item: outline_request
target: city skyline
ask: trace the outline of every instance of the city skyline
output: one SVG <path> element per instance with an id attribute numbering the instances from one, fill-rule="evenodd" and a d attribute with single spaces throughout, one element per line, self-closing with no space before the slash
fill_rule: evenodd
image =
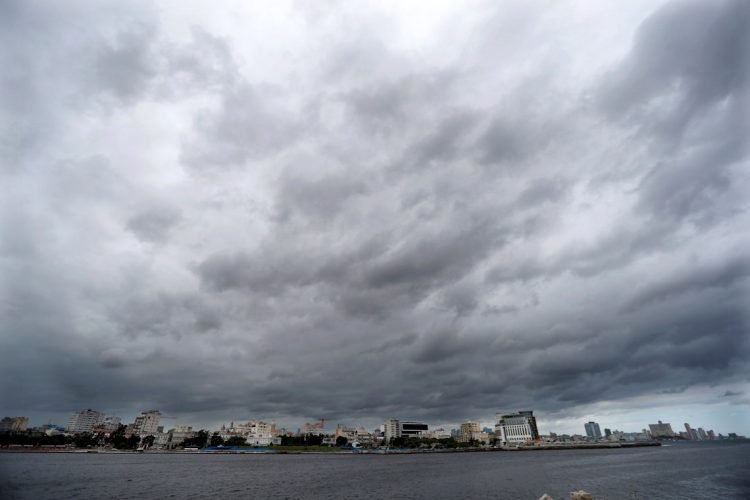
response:
<path id="1" fill-rule="evenodd" d="M 52 422 L 51 418 L 42 423 L 30 420 L 26 416 L 20 417 L 26 419 L 28 429 L 46 425 L 55 425 L 68 428 L 79 413 L 96 413 L 98 423 L 114 422 L 118 424 L 138 426 L 138 420 L 150 413 L 155 412 L 170 423 L 161 422 L 164 429 L 188 425 L 196 429 L 215 430 L 237 422 L 252 421 L 263 421 L 271 423 L 280 429 L 284 428 L 288 432 L 309 432 L 304 429 L 309 427 L 330 432 L 336 427 L 341 426 L 372 428 L 382 426 L 383 418 L 373 417 L 355 422 L 347 418 L 337 422 L 324 419 L 302 423 L 263 417 L 258 415 L 250 416 L 234 417 L 207 425 L 177 416 L 167 416 L 158 410 L 145 410 L 135 413 L 131 417 L 104 411 L 87 408 L 68 413 L 64 420 L 67 424 Z M 576 425 L 585 427 L 592 423 L 599 427 L 600 437 L 606 437 L 604 433 L 605 429 L 629 432 L 639 432 L 654 423 L 629 424 L 621 427 L 609 420 L 605 423 L 593 421 L 584 422 L 578 421 L 570 427 L 556 427 L 537 412 L 536 419 L 542 418 L 542 426 L 539 435 L 557 434 L 578 435 L 587 436 L 588 428 L 583 431 L 574 429 Z M 516 413 L 516 410 L 496 412 L 492 420 L 476 420 L 469 418 L 456 422 L 424 421 L 432 428 L 460 430 L 466 423 L 474 423 L 480 428 L 494 428 L 500 415 L 507 413 Z M 735 429 L 727 429 L 719 428 L 714 435 L 743 434 Z M 702 423 L 693 429 L 694 432 L 703 427 L 709 428 L 713 431 L 713 423 Z M 673 430 L 675 437 L 680 437 L 683 424 L 678 424 Z M 399 418 L 404 422 L 409 422 L 409 418 Z M 662 424 L 662 418 L 657 423 Z"/>
<path id="2" fill-rule="evenodd" d="M 324 451 L 333 451 L 331 447 L 358 449 L 386 448 L 390 446 L 413 449 L 426 447 L 482 449 L 527 446 L 537 449 L 561 446 L 584 447 L 658 446 L 660 440 L 716 441 L 748 441 L 745 437 L 736 433 L 718 434 L 712 429 L 692 429 L 689 423 L 684 423 L 685 432 L 675 432 L 670 423 L 661 420 L 638 431 L 605 428 L 602 434 L 598 422 L 590 421 L 584 424 L 585 434 L 556 432 L 540 433 L 537 418 L 533 410 L 521 410 L 509 413 L 497 412 L 494 427 L 481 427 L 480 422 L 468 419 L 455 428 L 431 425 L 427 422 L 391 417 L 374 429 L 338 422 L 334 427 L 323 419 L 307 422 L 297 430 L 279 427 L 275 422 L 256 418 L 230 422 L 219 427 L 198 428 L 184 423 L 165 425 L 164 420 L 178 420 L 155 409 L 142 411 L 131 423 L 123 423 L 119 416 L 108 415 L 90 408 L 73 412 L 64 427 L 56 425 L 30 426 L 28 417 L 3 417 L 0 426 L 4 446 L 16 448 L 66 448 L 138 449 L 175 450 L 221 452 L 225 447 L 281 447 L 276 451 L 288 451 L 296 446 L 329 447 Z"/>
<path id="3" fill-rule="evenodd" d="M 63 424 L 72 411 L 88 408 L 129 419 L 152 407 L 198 428 L 228 423 L 229 418 L 268 418 L 284 426 L 319 419 L 369 425 L 392 416 L 457 427 L 468 418 L 489 426 L 496 412 L 533 408 L 543 431 L 583 433 L 583 422 L 636 431 L 659 420 L 750 435 L 750 193 L 748 1 L 436 1 L 312 4 L 294 0 L 226 5 L 170 0 L 35 2 L 0 2 L 0 94 L 0 413 Z"/>

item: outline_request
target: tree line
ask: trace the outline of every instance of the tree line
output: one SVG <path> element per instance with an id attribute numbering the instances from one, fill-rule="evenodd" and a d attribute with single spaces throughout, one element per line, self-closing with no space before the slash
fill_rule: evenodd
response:
<path id="1" fill-rule="evenodd" d="M 127 436 L 125 432 L 126 426 L 121 424 L 118 429 L 108 435 L 104 433 L 81 433 L 73 435 L 65 435 L 61 434 L 49 435 L 42 433 L 5 433 L 0 435 L 0 447 L 7 447 L 14 445 L 38 447 L 65 446 L 74 446 L 78 448 L 89 448 L 101 446 L 111 446 L 117 449 L 136 449 L 141 443 L 141 438 L 136 435 Z M 148 436 L 143 439 L 146 444 L 153 444 L 154 436 Z"/>

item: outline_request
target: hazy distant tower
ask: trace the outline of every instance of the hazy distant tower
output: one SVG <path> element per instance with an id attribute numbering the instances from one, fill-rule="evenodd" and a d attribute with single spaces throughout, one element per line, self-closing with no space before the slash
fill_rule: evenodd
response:
<path id="1" fill-rule="evenodd" d="M 595 422 L 591 421 L 584 425 L 587 437 L 590 439 L 600 439 L 602 436 L 599 424 Z"/>

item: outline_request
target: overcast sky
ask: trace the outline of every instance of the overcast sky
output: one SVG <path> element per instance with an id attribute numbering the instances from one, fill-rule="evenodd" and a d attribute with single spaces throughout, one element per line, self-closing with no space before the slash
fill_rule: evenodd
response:
<path id="1" fill-rule="evenodd" d="M 471 417 L 489 425 L 497 411 L 536 410 L 541 432 L 582 432 L 585 420 L 634 432 L 658 419 L 750 435 L 750 35 L 750 2 L 737 1 L 579 1 L 353 2 L 17 1 L 0 1 L 0 415 L 29 415 L 32 424 L 63 423 L 72 410 L 92 408 L 127 419 L 154 407 L 179 423 L 206 426 L 255 417 L 295 428 L 316 418 L 371 427 L 392 416 L 451 426 Z"/>

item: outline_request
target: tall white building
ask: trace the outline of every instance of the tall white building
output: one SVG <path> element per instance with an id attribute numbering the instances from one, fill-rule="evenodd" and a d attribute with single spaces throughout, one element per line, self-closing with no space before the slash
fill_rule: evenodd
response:
<path id="1" fill-rule="evenodd" d="M 161 416 L 160 412 L 156 410 L 149 410 L 141 413 L 141 415 L 136 418 L 133 427 L 133 433 L 140 435 L 155 434 L 158 432 L 158 428 Z"/>
<path id="2" fill-rule="evenodd" d="M 496 414 L 495 434 L 498 439 L 500 445 L 512 444 L 516 444 L 524 442 L 538 440 L 539 436 L 535 417 L 533 415 L 533 411 L 522 411 L 512 414 Z"/>
<path id="3" fill-rule="evenodd" d="M 70 433 L 83 433 L 92 432 L 93 428 L 100 424 L 104 418 L 104 414 L 100 412 L 90 409 L 86 409 L 73 413 L 71 416 L 66 427 L 66 431 Z"/>
<path id="4" fill-rule="evenodd" d="M 390 418 L 384 422 L 384 438 L 386 443 L 390 442 L 392 439 L 396 438 L 401 437 L 400 428 L 400 424 L 399 420 L 394 418 Z"/>

